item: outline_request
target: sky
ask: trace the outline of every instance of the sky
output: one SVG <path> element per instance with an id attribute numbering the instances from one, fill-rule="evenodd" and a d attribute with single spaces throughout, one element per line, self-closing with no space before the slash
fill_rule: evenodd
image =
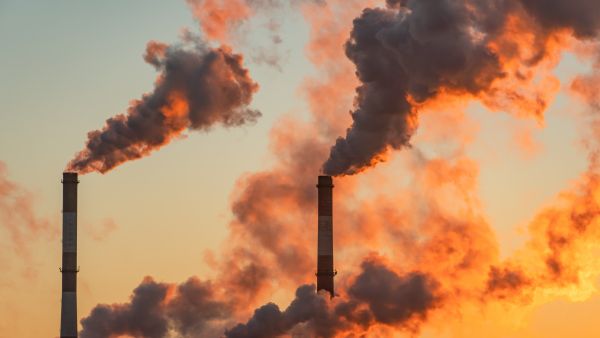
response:
<path id="1" fill-rule="evenodd" d="M 363 7 L 386 7 L 377 1 L 299 1 L 276 8 L 250 4 L 251 13 L 221 36 L 208 33 L 202 17 L 190 5 L 197 2 L 201 13 L 210 13 L 209 1 L 111 1 L 93 2 L 0 0 L 0 214 L 0 336 L 29 337 L 55 337 L 59 336 L 61 284 L 61 173 L 86 143 L 89 131 L 101 129 L 108 118 L 124 112 L 160 83 L 157 69 L 143 60 L 148 41 L 159 41 L 177 47 L 189 32 L 211 51 L 222 43 L 244 56 L 243 64 L 258 87 L 248 106 L 262 114 L 255 122 L 227 126 L 220 122 L 199 131 L 187 127 L 169 143 L 104 173 L 94 172 L 80 176 L 78 217 L 78 318 L 94 320 L 90 313 L 99 304 L 127 304 L 134 289 L 151 279 L 172 289 L 192 276 L 209 283 L 228 314 L 186 334 L 204 336 L 245 323 L 262 304 L 275 302 L 283 312 L 300 285 L 314 283 L 316 244 L 316 179 L 331 147 L 351 126 L 350 111 L 370 109 L 354 95 L 359 82 L 354 64 L 344 55 L 343 45 Z M 583 43 L 561 31 L 569 40 L 543 62 L 530 68 L 538 77 L 522 87 L 542 88 L 544 79 L 550 81 L 543 117 L 488 103 L 495 98 L 454 88 L 414 104 L 419 122 L 408 145 L 394 146 L 392 140 L 378 155 L 386 159 L 335 178 L 334 215 L 336 261 L 341 303 L 348 297 L 363 300 L 357 291 L 366 267 L 383 265 L 402 279 L 418 272 L 437 280 L 431 308 L 388 323 L 377 318 L 365 328 L 349 324 L 338 333 L 365 332 L 370 336 L 395 337 L 567 337 L 598 337 L 600 330 L 592 315 L 599 312 L 598 267 L 587 259 L 600 249 L 593 244 L 600 222 L 594 214 L 589 231 L 572 240 L 573 254 L 559 257 L 571 262 L 578 278 L 547 282 L 542 262 L 551 248 L 536 240 L 553 231 L 551 214 L 572 200 L 591 173 L 588 147 L 592 110 L 570 85 L 577 76 L 593 72 L 595 60 L 583 51 L 595 42 L 589 38 Z M 500 296 L 462 296 L 492 285 L 477 278 L 491 276 L 494 269 L 520 268 L 534 266 L 520 289 Z M 263 278 L 242 287 L 231 280 L 248 265 L 266 269 Z M 478 261 L 464 271 L 452 262 L 462 250 Z M 144 336 L 133 329 L 115 329 L 113 337 Z M 437 257 L 446 242 L 457 240 L 451 234 L 460 234 L 457 247 Z M 307 324 L 285 330 L 285 335 L 319 326 L 308 319 Z M 600 203 L 598 190 L 591 190 L 593 206 Z M 231 293 L 232 304 L 219 298 L 221 293 Z M 94 337 L 89 326 L 83 334 Z M 511 82 L 505 87 L 522 89 Z M 226 11 L 235 20 L 234 9 Z"/>

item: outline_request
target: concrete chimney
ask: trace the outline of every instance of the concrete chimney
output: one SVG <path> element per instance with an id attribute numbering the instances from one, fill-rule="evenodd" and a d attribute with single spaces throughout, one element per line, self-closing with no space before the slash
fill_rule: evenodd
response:
<path id="1" fill-rule="evenodd" d="M 333 185 L 331 176 L 318 176 L 318 243 L 317 280 L 317 291 L 321 290 L 325 290 L 329 292 L 331 297 L 334 297 L 334 276 L 338 273 L 334 270 L 333 259 L 333 224 L 332 213 L 333 209 L 332 200 Z"/>
<path id="2" fill-rule="evenodd" d="M 76 275 L 78 271 L 77 262 L 77 194 L 78 174 L 73 172 L 65 172 L 62 179 L 63 189 L 63 205 L 62 212 L 63 218 L 62 261 L 62 267 L 60 270 L 62 274 L 61 326 L 60 327 L 60 338 L 76 338 L 78 334 L 77 331 L 77 307 L 76 284 Z"/>

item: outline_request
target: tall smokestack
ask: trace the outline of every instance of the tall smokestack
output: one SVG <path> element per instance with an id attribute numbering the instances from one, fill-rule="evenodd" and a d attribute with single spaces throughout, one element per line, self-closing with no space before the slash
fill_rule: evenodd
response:
<path id="1" fill-rule="evenodd" d="M 77 255 L 77 194 L 78 174 L 74 172 L 65 172 L 62 179 L 63 189 L 63 237 L 62 244 L 63 248 L 62 259 L 62 267 L 60 270 L 62 274 L 62 288 L 61 317 L 60 338 L 77 338 L 77 302 L 76 291 Z"/>
<path id="2" fill-rule="evenodd" d="M 318 243 L 317 280 L 317 291 L 322 290 L 328 291 L 333 298 L 334 296 L 334 283 L 333 278 L 338 273 L 334 270 L 333 261 L 333 233 L 332 210 L 332 197 L 333 185 L 331 176 L 318 176 Z"/>

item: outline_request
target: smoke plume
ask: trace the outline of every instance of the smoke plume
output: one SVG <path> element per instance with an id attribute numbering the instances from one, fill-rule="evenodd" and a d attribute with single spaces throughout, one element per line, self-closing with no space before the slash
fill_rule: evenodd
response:
<path id="1" fill-rule="evenodd" d="M 243 67 L 241 55 L 235 54 L 227 47 L 212 49 L 201 43 L 188 42 L 184 45 L 167 45 L 156 42 L 149 42 L 144 59 L 160 72 L 153 91 L 132 103 L 127 112 L 108 119 L 103 129 L 89 132 L 85 149 L 78 153 L 68 165 L 67 170 L 83 174 L 95 171 L 104 173 L 127 161 L 133 160 L 146 156 L 180 136 L 186 130 L 195 130 L 206 131 L 219 124 L 229 128 L 255 122 L 261 113 L 248 107 L 258 86 L 250 77 L 247 70 Z"/>
<path id="2" fill-rule="evenodd" d="M 183 284 L 175 285 L 155 282 L 148 276 L 133 292 L 130 302 L 122 304 L 106 305 L 97 305 L 88 316 L 81 321 L 83 329 L 80 334 L 82 338 L 102 338 L 126 335 L 135 337 L 154 338 L 168 337 L 169 332 L 176 331 L 183 337 L 216 336 L 211 325 L 228 319 L 231 312 L 231 306 L 216 299 L 215 291 L 209 282 L 203 282 L 195 278 L 191 278 Z"/>
<path id="3" fill-rule="evenodd" d="M 352 113 L 353 122 L 345 137 L 337 140 L 323 169 L 326 174 L 335 175 L 356 173 L 379 161 L 388 148 L 398 149 L 407 146 L 417 125 L 417 117 L 412 102 L 423 102 L 433 97 L 443 90 L 452 92 L 476 94 L 489 88 L 495 79 L 503 76 L 498 57 L 488 48 L 486 39 L 474 39 L 472 29 L 481 25 L 476 16 L 468 15 L 467 2 L 425 0 L 427 1 L 409 1 L 399 10 L 391 3 L 388 9 L 374 8 L 365 9 L 359 18 L 355 19 L 350 38 L 346 45 L 346 55 L 356 66 L 357 74 L 362 84 L 357 88 L 356 109 Z"/>

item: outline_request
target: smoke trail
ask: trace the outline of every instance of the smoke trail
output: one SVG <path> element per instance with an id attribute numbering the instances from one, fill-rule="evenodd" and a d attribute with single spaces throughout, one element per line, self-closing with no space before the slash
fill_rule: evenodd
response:
<path id="1" fill-rule="evenodd" d="M 144 58 L 160 72 L 154 90 L 131 104 L 126 113 L 108 119 L 103 129 L 89 132 L 85 149 L 78 153 L 68 165 L 66 169 L 84 174 L 93 171 L 104 173 L 127 161 L 138 159 L 167 144 L 180 135 L 187 129 L 206 131 L 218 124 L 228 127 L 237 126 L 255 122 L 260 112 L 247 108 L 259 86 L 249 77 L 248 71 L 242 66 L 242 56 L 234 53 L 227 47 L 212 49 L 199 42 L 189 42 L 184 45 L 167 45 L 155 42 L 149 42 Z"/>
<path id="2" fill-rule="evenodd" d="M 28 259 L 31 253 L 28 243 L 39 236 L 54 237 L 58 235 L 58 229 L 52 226 L 48 220 L 40 217 L 35 213 L 34 198 L 33 194 L 25 189 L 15 182 L 9 179 L 7 167 L 4 162 L 0 161 L 0 223 L 3 230 L 7 231 L 10 238 L 10 245 L 19 256 Z"/>

